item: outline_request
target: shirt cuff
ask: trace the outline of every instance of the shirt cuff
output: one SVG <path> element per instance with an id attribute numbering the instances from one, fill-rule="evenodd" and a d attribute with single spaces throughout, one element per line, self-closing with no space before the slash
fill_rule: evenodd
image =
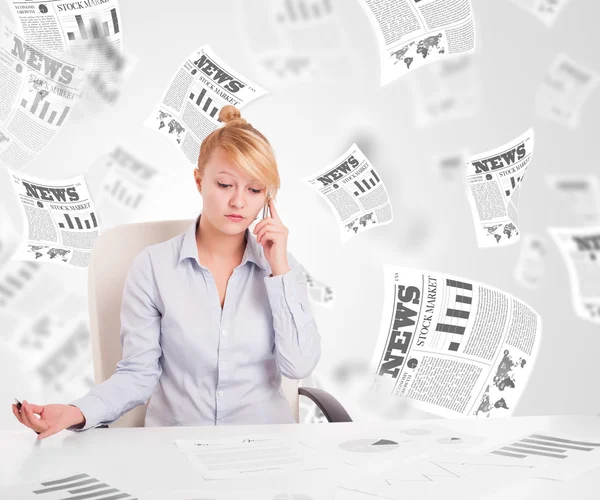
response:
<path id="1" fill-rule="evenodd" d="M 293 268 L 283 274 L 270 277 L 265 277 L 264 280 L 270 304 L 273 311 L 280 311 L 280 310 L 288 307 L 288 303 L 298 300 L 296 294 L 296 281 L 299 270 Z"/>
<path id="2" fill-rule="evenodd" d="M 106 406 L 101 398 L 92 394 L 88 394 L 67 404 L 77 407 L 83 414 L 86 420 L 84 427 L 78 429 L 76 425 L 67 428 L 67 430 L 78 432 L 93 428 L 105 423 L 101 421 L 106 414 Z"/>

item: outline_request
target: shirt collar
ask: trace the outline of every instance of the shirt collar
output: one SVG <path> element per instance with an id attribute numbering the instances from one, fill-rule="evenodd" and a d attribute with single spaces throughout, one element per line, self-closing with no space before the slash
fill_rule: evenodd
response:
<path id="1" fill-rule="evenodd" d="M 241 265 L 243 265 L 248 261 L 254 262 L 257 266 L 266 271 L 270 269 L 263 252 L 262 248 L 247 228 L 245 232 L 246 242 L 246 246 L 242 260 Z M 184 234 L 178 262 L 188 258 L 194 259 L 200 265 L 196 240 L 196 230 L 200 220 L 201 215 L 200 213 Z"/>

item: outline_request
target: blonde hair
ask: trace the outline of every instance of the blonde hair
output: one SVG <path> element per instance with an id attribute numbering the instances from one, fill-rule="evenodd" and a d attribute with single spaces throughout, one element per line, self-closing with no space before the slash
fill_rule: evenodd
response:
<path id="1" fill-rule="evenodd" d="M 273 149 L 266 137 L 241 117 L 240 111 L 234 105 L 227 105 L 220 109 L 219 120 L 225 124 L 207 136 L 201 144 L 197 167 L 202 176 L 212 153 L 217 147 L 221 147 L 227 154 L 232 162 L 243 172 L 248 176 L 265 184 L 273 199 L 275 198 L 280 185 L 280 179 Z"/>

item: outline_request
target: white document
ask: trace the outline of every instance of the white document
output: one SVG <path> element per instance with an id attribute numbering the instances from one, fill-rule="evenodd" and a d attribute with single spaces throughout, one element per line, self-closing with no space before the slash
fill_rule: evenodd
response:
<path id="1" fill-rule="evenodd" d="M 221 108 L 230 103 L 239 109 L 256 99 L 266 94 L 265 90 L 238 73 L 218 58 L 207 44 L 195 51 L 185 60 L 171 80 L 158 105 L 145 122 L 144 125 L 164 135 L 185 155 L 189 163 L 197 165 L 201 141 L 222 124 L 218 119 Z"/>
<path id="2" fill-rule="evenodd" d="M 499 437 L 503 442 L 485 450 L 485 457 L 499 458 L 508 463 L 530 468 L 532 476 L 541 477 L 561 481 L 571 479 L 593 468 L 600 466 L 600 441 L 597 434 L 593 436 L 582 436 L 576 428 L 568 434 L 553 432 L 546 430 L 542 430 L 521 435 L 512 439 L 506 436 Z"/>
<path id="3" fill-rule="evenodd" d="M 381 86 L 385 85 L 411 71 L 432 62 L 447 58 L 452 55 L 473 52 L 475 48 L 475 29 L 472 9 L 470 0 L 358 0 L 376 34 L 379 46 L 381 66 Z"/>
<path id="4" fill-rule="evenodd" d="M 525 10 L 531 13 L 539 20 L 548 27 L 552 27 L 560 13 L 561 13 L 565 6 L 571 2 L 571 0 L 511 0 Z"/>
<path id="5" fill-rule="evenodd" d="M 515 279 L 522 285 L 531 289 L 535 289 L 539 287 L 542 281 L 546 271 L 546 261 L 548 250 L 548 246 L 546 241 L 538 236 L 529 234 L 524 236 L 521 242 L 521 250 L 515 270 Z"/>
<path id="6" fill-rule="evenodd" d="M 565 202 L 569 209 L 576 217 L 578 222 L 589 225 L 595 225 L 600 223 L 600 182 L 598 177 L 590 174 L 550 174 L 546 176 L 546 182 L 549 188 L 555 192 Z"/>
<path id="7" fill-rule="evenodd" d="M 17 195 L 27 227 L 25 237 L 12 258 L 23 260 L 33 260 L 41 262 L 51 262 L 84 268 L 88 266 L 93 245 L 99 234 L 99 223 L 94 205 L 90 197 L 85 180 L 83 175 L 61 180 L 42 179 L 28 175 L 12 173 L 12 185 Z"/>
<path id="8" fill-rule="evenodd" d="M 541 337 L 541 318 L 534 310 L 518 299 L 495 288 L 473 281 L 437 273 L 389 265 L 384 265 L 384 298 L 381 324 L 370 367 L 371 390 L 393 397 L 404 396 L 413 401 L 417 407 L 446 418 L 465 416 L 474 417 L 502 417 L 511 415 L 525 388 L 538 353 Z"/>
<path id="9" fill-rule="evenodd" d="M 51 141 L 71 114 L 71 110 L 79 101 L 85 78 L 85 71 L 65 56 L 54 56 L 36 47 L 20 36 L 4 17 L 0 15 L 0 93 L 2 100 L 0 107 L 0 163 L 13 170 L 21 170 L 33 160 Z"/>
<path id="10" fill-rule="evenodd" d="M 516 243 L 520 237 L 520 232 L 518 227 L 519 215 L 517 209 L 521 186 L 532 157 L 535 137 L 531 128 L 515 139 L 495 149 L 471 156 L 467 163 L 466 178 L 468 187 L 467 194 L 473 217 L 479 247 L 497 247 Z"/>
<path id="11" fill-rule="evenodd" d="M 42 482 L 28 482 L 6 487 L 0 487 L 0 498 L 5 499 L 33 500 L 42 498 L 46 500 L 64 500 L 68 498 L 76 499 L 81 497 L 103 499 L 135 500 L 144 497 L 126 492 L 119 488 L 85 473 L 74 473 L 52 478 Z M 92 490 L 95 496 L 90 496 Z"/>
<path id="12" fill-rule="evenodd" d="M 346 242 L 356 235 L 373 228 L 391 223 L 393 219 L 393 213 L 390 199 L 384 184 L 376 170 L 355 143 L 348 150 L 332 163 L 303 180 L 317 190 L 334 212 L 339 226 L 342 243 Z"/>
<path id="13" fill-rule="evenodd" d="M 557 245 L 566 264 L 570 281 L 572 302 L 577 315 L 581 318 L 596 323 L 600 323 L 600 226 L 595 227 L 557 228 L 550 228 L 549 231 Z"/>
<path id="14" fill-rule="evenodd" d="M 537 115 L 543 118 L 557 122 L 573 129 L 579 125 L 582 111 L 586 102 L 590 96 L 594 92 L 600 81 L 600 74 L 574 61 L 571 57 L 564 53 L 559 53 L 552 63 L 536 94 L 535 102 Z"/>
<path id="15" fill-rule="evenodd" d="M 301 471 L 312 470 L 322 467 L 317 455 L 312 453 L 309 448 L 300 446 L 292 441 L 267 435 L 251 435 L 246 437 L 203 440 L 176 440 L 175 443 L 188 460 L 198 468 L 205 479 L 223 479 L 253 476 L 266 476 L 272 474 L 296 474 Z"/>

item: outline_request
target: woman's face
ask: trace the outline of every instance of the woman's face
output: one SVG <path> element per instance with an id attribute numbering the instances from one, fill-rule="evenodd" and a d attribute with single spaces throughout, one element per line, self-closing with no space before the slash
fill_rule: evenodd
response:
<path id="1" fill-rule="evenodd" d="M 259 181 L 246 176 L 228 157 L 222 148 L 218 147 L 213 151 L 205 168 L 204 175 L 200 176 L 199 170 L 195 168 L 194 173 L 197 187 L 203 198 L 202 218 L 206 217 L 213 226 L 222 232 L 230 235 L 242 233 L 254 220 L 264 206 L 266 199 L 266 186 Z"/>

